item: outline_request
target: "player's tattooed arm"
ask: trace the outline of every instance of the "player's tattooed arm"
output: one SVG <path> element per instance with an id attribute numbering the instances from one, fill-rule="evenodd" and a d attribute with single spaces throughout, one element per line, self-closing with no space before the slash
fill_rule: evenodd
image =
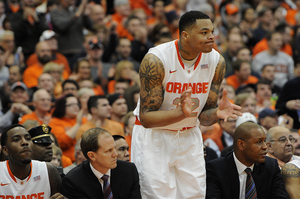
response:
<path id="1" fill-rule="evenodd" d="M 141 113 L 143 113 L 151 111 L 155 111 L 159 109 L 162 103 L 163 99 L 163 88 L 162 83 L 164 76 L 164 68 L 162 63 L 155 55 L 151 54 L 147 54 L 143 60 L 141 64 L 139 73 L 140 75 L 141 86 L 140 93 Z"/>
<path id="2" fill-rule="evenodd" d="M 288 163 L 283 166 L 281 170 L 281 174 L 285 185 L 285 187 L 290 197 L 291 198 L 296 199 L 300 198 L 300 192 L 299 188 L 300 184 L 300 169 L 296 166 L 294 164 Z"/>
<path id="3" fill-rule="evenodd" d="M 200 123 L 205 126 L 207 126 L 211 125 L 215 123 L 220 119 L 217 115 L 217 105 L 219 93 L 219 89 L 220 85 L 224 78 L 225 74 L 226 67 L 224 58 L 220 54 L 220 58 L 216 68 L 215 72 L 210 89 L 206 104 L 205 105 L 202 111 L 199 116 Z"/>
<path id="4" fill-rule="evenodd" d="M 51 163 L 46 163 L 47 165 L 49 179 L 50 183 L 51 191 L 51 196 L 55 194 L 56 193 L 57 193 L 61 192 L 62 186 L 62 182 L 61 177 L 56 167 Z"/>

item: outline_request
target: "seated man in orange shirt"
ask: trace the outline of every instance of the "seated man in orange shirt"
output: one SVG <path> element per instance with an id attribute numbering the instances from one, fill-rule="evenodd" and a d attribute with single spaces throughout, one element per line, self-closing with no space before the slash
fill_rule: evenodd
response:
<path id="1" fill-rule="evenodd" d="M 44 41 L 47 42 L 50 47 L 52 54 L 52 61 L 63 66 L 64 70 L 63 75 L 64 80 L 65 78 L 66 80 L 71 73 L 71 70 L 67 59 L 65 56 L 60 53 L 57 52 L 58 48 L 58 43 L 56 38 L 56 34 L 54 31 L 50 30 L 45 30 L 40 37 L 40 41 Z M 37 53 L 34 53 L 30 55 L 26 62 L 26 65 L 29 66 L 33 65 L 38 62 L 38 60 Z"/>
<path id="2" fill-rule="evenodd" d="M 51 108 L 51 97 L 49 93 L 44 89 L 38 89 L 33 95 L 33 105 L 35 109 L 34 112 L 27 114 L 23 115 L 20 121 L 19 120 L 19 124 L 24 124 L 25 121 L 30 119 L 31 120 L 35 120 L 39 122 L 39 125 L 46 124 L 48 124 L 51 118 L 51 114 L 49 112 Z"/>
<path id="3" fill-rule="evenodd" d="M 76 135 L 76 140 L 80 139 L 82 134 L 87 130 L 91 128 L 98 127 L 100 127 L 108 131 L 113 135 L 119 135 L 124 136 L 124 130 L 122 125 L 118 122 L 108 119 L 111 115 L 111 107 L 109 103 L 109 102 L 105 96 L 97 95 L 99 96 L 91 96 L 88 101 L 88 110 L 91 115 L 92 115 L 92 119 L 86 122 L 85 124 L 81 125 Z"/>
<path id="4" fill-rule="evenodd" d="M 245 60 L 237 60 L 237 61 L 233 63 L 233 69 L 235 74 L 231 75 L 230 76 L 226 78 L 227 84 L 232 86 L 236 89 L 241 85 L 249 84 L 250 83 L 254 84 L 258 82 L 258 80 L 256 77 L 251 75 L 251 63 Z"/>

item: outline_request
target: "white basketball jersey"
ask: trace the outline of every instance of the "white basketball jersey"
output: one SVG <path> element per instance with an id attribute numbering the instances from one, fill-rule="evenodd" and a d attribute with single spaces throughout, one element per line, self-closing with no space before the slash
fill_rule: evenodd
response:
<path id="1" fill-rule="evenodd" d="M 218 52 L 213 49 L 210 53 L 200 53 L 194 65 L 190 68 L 186 68 L 181 58 L 178 47 L 178 40 L 169 42 L 150 49 L 148 53 L 153 54 L 161 60 L 165 70 L 165 76 L 163 82 L 164 96 L 164 100 L 159 110 L 171 110 L 176 108 L 180 102 L 180 97 L 183 91 L 187 90 L 189 86 L 192 87 L 192 94 L 191 96 L 193 105 L 192 108 L 192 114 L 187 118 L 183 119 L 183 120 L 173 124 L 158 128 L 162 129 L 179 130 L 185 127 L 192 127 L 197 126 L 199 122 L 198 117 L 206 102 L 210 90 L 211 84 L 220 56 Z M 139 115 L 140 101 L 139 99 L 136 109 L 134 110 L 134 114 L 138 116 Z"/>
<path id="2" fill-rule="evenodd" d="M 45 162 L 43 162 L 32 160 L 30 164 L 31 166 L 31 172 L 27 179 L 22 185 L 18 183 L 15 177 L 12 173 L 9 166 L 8 161 L 0 162 L 0 199 L 21 199 L 25 198 L 44 199 L 49 199 L 51 193 L 50 184 L 49 180 L 47 167 Z"/>

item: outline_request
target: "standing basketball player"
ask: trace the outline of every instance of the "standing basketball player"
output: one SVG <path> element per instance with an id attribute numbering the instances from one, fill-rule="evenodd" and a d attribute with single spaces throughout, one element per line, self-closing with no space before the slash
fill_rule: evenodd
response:
<path id="1" fill-rule="evenodd" d="M 59 193 L 61 186 L 61 178 L 56 167 L 52 163 L 48 163 L 31 160 L 32 153 L 31 148 L 32 143 L 30 134 L 28 132 L 21 124 L 14 124 L 9 127 L 2 133 L 1 140 L 1 144 L 3 148 L 3 153 L 8 157 L 8 161 L 0 162 L 0 198 L 6 199 L 31 198 L 42 198 L 49 199 L 59 198 L 63 199 L 65 197 Z"/>
<path id="2" fill-rule="evenodd" d="M 216 51 L 212 49 L 214 40 L 213 32 L 214 28 L 212 22 L 206 14 L 198 11 L 189 11 L 182 16 L 179 23 L 180 39 L 175 41 L 163 44 L 149 50 L 142 62 L 140 68 L 140 76 L 141 84 L 140 99 L 134 114 L 138 116 L 133 130 L 132 145 L 132 160 L 137 166 L 140 176 L 141 193 L 143 198 L 168 198 L 172 199 L 193 198 L 205 198 L 206 180 L 202 138 L 199 126 L 199 120 L 202 125 L 211 125 L 221 119 L 227 121 L 228 117 L 236 118 L 241 115 L 240 108 L 228 102 L 226 89 L 223 92 L 223 97 L 217 106 L 219 86 L 224 77 L 225 71 L 225 62 L 223 57 Z"/>

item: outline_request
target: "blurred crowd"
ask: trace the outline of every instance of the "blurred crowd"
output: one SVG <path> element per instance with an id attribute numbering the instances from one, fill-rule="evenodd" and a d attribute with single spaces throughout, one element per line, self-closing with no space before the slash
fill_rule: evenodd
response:
<path id="1" fill-rule="evenodd" d="M 56 164 L 65 167 L 82 162 L 83 156 L 79 154 L 80 150 L 78 143 L 83 132 L 93 127 L 104 128 L 114 135 L 120 149 L 120 159 L 130 161 L 131 132 L 136 118 L 132 112 L 136 106 L 139 96 L 140 81 L 138 71 L 143 58 L 150 48 L 179 38 L 178 24 L 180 16 L 188 10 L 197 10 L 206 13 L 211 19 L 214 25 L 214 49 L 222 54 L 226 62 L 226 74 L 220 89 L 220 100 L 223 88 L 227 90 L 230 101 L 242 107 L 242 112 L 248 112 L 255 117 L 250 120 L 261 125 L 267 130 L 278 125 L 283 126 L 298 134 L 300 126 L 300 0 L 163 0 L 23 0 L 0 1 L 0 133 L 7 126 L 17 123 L 24 125 L 27 129 L 44 124 L 49 125 L 52 129 L 54 143 L 53 148 Z M 221 120 L 212 126 L 200 126 L 205 145 L 212 149 L 213 157 L 221 156 L 221 151 L 233 143 L 233 133 L 239 122 L 231 117 L 228 121 Z M 299 142 L 295 148 L 299 150 L 300 146 Z"/>

